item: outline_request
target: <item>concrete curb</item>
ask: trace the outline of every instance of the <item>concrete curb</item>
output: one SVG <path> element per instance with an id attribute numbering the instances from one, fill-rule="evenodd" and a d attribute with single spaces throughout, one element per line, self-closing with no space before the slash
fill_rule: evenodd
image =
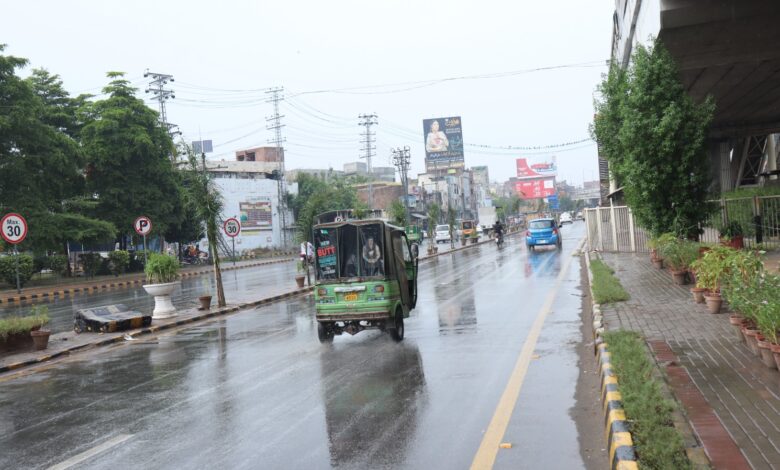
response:
<path id="1" fill-rule="evenodd" d="M 37 293 L 0 297 L 0 305 L 4 303 L 18 303 L 25 301 L 47 299 L 51 297 L 63 297 L 80 293 L 87 293 L 99 290 L 114 288 L 124 288 L 138 285 L 143 283 L 143 278 L 131 279 L 123 281 L 105 282 L 88 286 L 64 288 L 59 288 Z M 222 272 L 260 266 L 274 264 L 284 263 L 297 260 L 295 258 L 286 258 L 286 259 L 256 262 L 239 266 L 227 266 L 222 268 Z M 188 271 L 180 273 L 181 278 L 197 276 L 213 272 L 213 267 L 202 269 L 195 271 Z"/>
<path id="2" fill-rule="evenodd" d="M 582 252 L 585 258 L 589 292 L 592 304 L 594 345 L 596 357 L 598 361 L 601 381 L 601 396 L 605 418 L 606 438 L 609 451 L 610 468 L 614 470 L 628 470 L 639 469 L 629 424 L 626 418 L 622 403 L 622 397 L 620 393 L 617 378 L 612 370 L 611 359 L 607 344 L 603 340 L 602 335 L 605 331 L 603 322 L 603 318 L 600 305 L 595 302 L 592 289 L 592 274 L 590 268 L 590 254 L 587 250 Z"/>
<path id="3" fill-rule="evenodd" d="M 170 329 L 195 322 L 233 313 L 249 308 L 273 303 L 285 299 L 311 293 L 313 286 L 267 297 L 259 300 L 217 308 L 173 321 L 163 323 L 124 333 L 119 333 L 109 338 L 99 339 L 90 343 L 75 346 L 50 354 L 35 357 L 27 360 L 0 366 L 0 374 L 7 372 L 42 363 L 77 352 L 98 347 L 124 342 L 125 334 L 133 338 Z"/>

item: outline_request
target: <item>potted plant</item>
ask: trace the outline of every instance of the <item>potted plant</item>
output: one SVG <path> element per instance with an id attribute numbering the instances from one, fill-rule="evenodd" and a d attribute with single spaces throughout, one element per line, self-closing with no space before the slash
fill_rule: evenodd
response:
<path id="1" fill-rule="evenodd" d="M 297 272 L 295 278 L 298 288 L 303 288 L 305 280 L 305 269 L 304 262 L 300 259 L 297 263 Z"/>
<path id="2" fill-rule="evenodd" d="M 736 249 L 740 249 L 744 248 L 744 234 L 742 226 L 738 221 L 731 221 L 719 229 L 720 233 L 721 243 L 726 246 Z"/>
<path id="3" fill-rule="evenodd" d="M 157 319 L 169 318 L 175 315 L 176 309 L 172 302 L 172 293 L 178 285 L 179 261 L 173 256 L 157 253 L 151 253 L 148 258 L 146 265 L 144 269 L 147 284 L 143 286 L 146 291 L 155 298 L 155 305 L 152 318 Z"/>
<path id="4" fill-rule="evenodd" d="M 722 300 L 720 292 L 721 280 L 728 275 L 730 265 L 729 257 L 735 252 L 733 249 L 724 247 L 715 247 L 693 262 L 691 266 L 697 273 L 697 282 L 696 287 L 703 288 L 707 290 L 704 296 L 710 313 L 719 313 L 722 305 Z"/>
<path id="5" fill-rule="evenodd" d="M 21 317 L 19 316 L 12 316 L 0 319 L 0 351 L 16 351 L 28 349 L 31 345 L 35 344 L 38 350 L 38 344 L 42 345 L 41 349 L 45 349 L 50 335 L 50 331 L 46 330 L 40 334 L 33 336 L 33 332 L 40 331 L 41 327 L 49 322 L 48 309 L 44 306 L 33 306 L 29 315 Z"/>
<path id="6" fill-rule="evenodd" d="M 663 254 L 669 244 L 674 243 L 677 238 L 673 233 L 664 233 L 652 239 L 651 244 L 652 248 L 651 255 L 651 260 L 656 268 L 663 269 L 664 265 L 664 256 Z"/>
<path id="7" fill-rule="evenodd" d="M 662 248 L 662 255 L 670 269 L 675 283 L 679 285 L 683 285 L 687 283 L 687 276 L 689 267 L 698 258 L 698 245 L 691 241 L 674 238 L 665 243 Z"/>

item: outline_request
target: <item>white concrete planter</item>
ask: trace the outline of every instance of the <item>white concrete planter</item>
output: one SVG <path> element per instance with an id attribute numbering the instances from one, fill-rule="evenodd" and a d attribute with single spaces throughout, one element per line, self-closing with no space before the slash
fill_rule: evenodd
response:
<path id="1" fill-rule="evenodd" d="M 163 319 L 175 316 L 176 309 L 172 302 L 171 296 L 176 287 L 180 284 L 177 280 L 176 282 L 157 284 L 148 284 L 143 286 L 146 291 L 155 298 L 155 305 L 152 317 L 154 319 Z"/>

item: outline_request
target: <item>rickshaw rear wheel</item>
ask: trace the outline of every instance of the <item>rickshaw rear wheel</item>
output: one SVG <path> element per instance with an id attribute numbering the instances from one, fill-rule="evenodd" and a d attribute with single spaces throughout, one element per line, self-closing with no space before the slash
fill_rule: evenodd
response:
<path id="1" fill-rule="evenodd" d="M 400 306 L 396 310 L 392 326 L 388 328 L 391 336 L 394 341 L 399 342 L 403 340 L 404 336 L 404 328 L 403 311 Z"/>
<path id="2" fill-rule="evenodd" d="M 318 322 L 318 338 L 321 343 L 332 343 L 333 341 L 334 335 L 332 331 L 325 322 Z"/>

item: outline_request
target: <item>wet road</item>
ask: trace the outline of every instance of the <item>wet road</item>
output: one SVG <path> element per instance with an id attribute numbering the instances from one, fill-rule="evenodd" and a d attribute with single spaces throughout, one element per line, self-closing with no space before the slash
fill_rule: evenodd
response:
<path id="1" fill-rule="evenodd" d="M 495 468 L 605 468 L 583 458 L 581 423 L 575 422 L 578 358 L 576 349 L 581 343 L 579 259 L 571 255 L 584 233 L 581 223 L 564 228 L 564 250 L 528 253 L 517 236 L 500 249 L 491 244 L 421 263 L 418 306 L 406 323 L 406 338 L 400 345 L 375 330 L 336 338 L 333 345 L 318 344 L 312 299 L 305 297 L 244 312 L 144 341 L 129 342 L 55 363 L 35 373 L 0 380 L 0 468 L 43 468 L 60 464 L 64 468 L 168 468 L 432 468 L 453 469 L 470 467 L 494 417 L 504 413 L 508 423 L 500 438 L 514 447 L 495 452 Z M 527 339 L 534 337 L 535 321 L 541 328 L 515 407 L 507 409 L 499 406 Z M 543 324 L 540 315 L 548 303 L 551 308 Z M 604 428 L 596 426 L 590 431 L 602 436 Z"/>
<path id="2" fill-rule="evenodd" d="M 49 327 L 55 333 L 73 329 L 73 315 L 77 310 L 121 303 L 132 309 L 143 312 L 151 312 L 154 307 L 154 299 L 139 285 L 134 287 L 103 290 L 63 297 L 56 297 L 51 301 L 39 302 L 48 307 L 51 320 Z M 265 265 L 222 272 L 225 295 L 228 302 L 235 302 L 242 299 L 258 300 L 268 294 L 275 293 L 284 288 L 290 289 L 295 287 L 296 263 L 292 261 L 283 263 Z M 212 273 L 182 279 L 180 285 L 173 294 L 173 301 L 177 308 L 185 308 L 199 305 L 196 297 L 211 294 L 216 297 L 216 290 Z M 12 305 L 0 308 L 0 318 L 11 315 L 26 315 L 30 307 L 28 303 Z"/>

